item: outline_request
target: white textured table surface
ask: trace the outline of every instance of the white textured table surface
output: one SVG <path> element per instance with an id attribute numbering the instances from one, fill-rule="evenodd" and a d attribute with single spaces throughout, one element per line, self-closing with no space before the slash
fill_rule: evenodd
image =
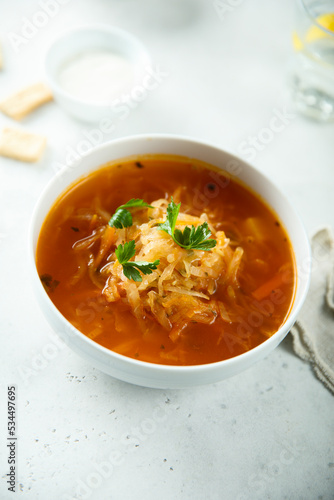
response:
<path id="1" fill-rule="evenodd" d="M 292 353 L 290 336 L 268 357 L 244 373 L 214 385 L 179 391 L 150 390 L 126 384 L 102 374 L 59 343 L 44 319 L 30 289 L 26 252 L 28 227 L 33 207 L 42 189 L 71 151 L 76 150 L 93 127 L 71 119 L 54 102 L 31 114 L 22 124 L 25 128 L 48 135 L 48 147 L 43 161 L 35 166 L 0 158 L 0 282 L 1 376 L 0 409 L 1 432 L 0 447 L 0 499 L 20 498 L 58 500 L 73 499 L 154 500 L 185 499 L 198 500 L 263 499 L 326 500 L 334 498 L 334 398 L 314 376 L 310 367 Z M 288 0 L 220 1 L 220 16 L 211 0 L 109 0 L 53 0 L 45 25 L 29 29 L 29 23 L 42 23 L 38 13 L 48 1 L 0 0 L 0 30 L 4 56 L 4 69 L 0 74 L 0 97 L 43 77 L 42 61 L 46 46 L 56 35 L 70 28 L 93 22 L 115 24 L 134 33 L 147 45 L 155 62 L 164 74 L 157 88 L 147 93 L 146 99 L 129 112 L 127 118 L 116 123 L 114 132 L 103 136 L 104 141 L 134 133 L 165 132 L 189 135 L 216 143 L 242 155 L 273 179 L 288 195 L 300 213 L 310 234 L 322 224 L 334 224 L 334 126 L 317 124 L 296 116 L 290 110 L 285 81 L 286 65 L 290 54 L 291 4 Z M 16 494 L 7 491 L 6 476 L 8 470 L 5 427 L 7 384 L 17 384 L 18 460 L 18 481 Z M 273 116 L 280 116 L 280 131 L 270 132 Z M 0 115 L 0 127 L 14 123 Z"/>

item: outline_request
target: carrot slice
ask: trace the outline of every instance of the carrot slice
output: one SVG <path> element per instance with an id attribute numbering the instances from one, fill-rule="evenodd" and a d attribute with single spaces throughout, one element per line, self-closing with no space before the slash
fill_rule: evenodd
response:
<path id="1" fill-rule="evenodd" d="M 252 296 L 257 300 L 261 300 L 267 297 L 274 290 L 280 287 L 284 282 L 284 272 L 283 274 L 282 272 L 275 275 L 270 279 L 262 285 L 252 292 Z"/>

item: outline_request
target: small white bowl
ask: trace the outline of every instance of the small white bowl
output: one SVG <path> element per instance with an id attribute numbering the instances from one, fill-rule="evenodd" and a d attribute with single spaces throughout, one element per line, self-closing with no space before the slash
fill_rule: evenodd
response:
<path id="1" fill-rule="evenodd" d="M 133 35 L 119 28 L 102 25 L 93 25 L 72 30 L 61 36 L 48 48 L 45 58 L 45 68 L 46 78 L 56 100 L 66 112 L 78 119 L 88 122 L 97 122 L 102 119 L 111 117 L 115 105 L 110 102 L 100 102 L 97 95 L 94 103 L 94 95 L 89 99 L 80 98 L 72 92 L 64 89 L 59 80 L 62 69 L 84 55 L 94 51 L 107 51 L 121 57 L 133 67 L 134 75 L 132 83 L 133 88 L 141 85 L 148 69 L 151 65 L 151 60 L 147 50 L 140 40 Z M 119 99 L 126 103 L 130 97 L 128 86 L 121 95 L 115 95 L 115 100 Z"/>
<path id="2" fill-rule="evenodd" d="M 39 199 L 32 218 L 29 245 L 29 266 L 31 271 L 33 287 L 39 304 L 47 319 L 61 338 L 74 350 L 102 371 L 124 381 L 143 386 L 155 388 L 181 388 L 217 382 L 244 370 L 265 356 L 281 342 L 294 323 L 306 296 L 309 284 L 311 260 L 309 242 L 302 223 L 290 203 L 273 183 L 252 166 L 215 146 L 186 138 L 155 134 L 157 135 L 129 137 L 107 143 L 95 148 L 75 164 L 62 170 L 50 182 Z M 134 155 L 145 155 L 147 154 L 166 154 L 183 156 L 200 160 L 226 170 L 233 176 L 248 186 L 270 206 L 283 224 L 289 236 L 295 256 L 297 273 L 297 282 L 295 299 L 291 310 L 282 327 L 266 341 L 249 351 L 230 359 L 209 364 L 192 366 L 170 366 L 139 361 L 116 353 L 94 342 L 71 325 L 62 315 L 54 305 L 43 288 L 36 267 L 35 257 L 37 241 L 43 222 L 58 196 L 66 190 L 73 182 L 95 170 L 105 163 Z"/>

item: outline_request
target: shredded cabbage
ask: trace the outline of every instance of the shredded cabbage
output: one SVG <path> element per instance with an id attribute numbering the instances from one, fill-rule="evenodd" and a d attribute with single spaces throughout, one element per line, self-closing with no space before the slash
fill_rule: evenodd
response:
<path id="1" fill-rule="evenodd" d="M 152 317 L 165 329 L 169 331 L 170 338 L 175 341 L 190 322 L 212 324 L 219 315 L 225 321 L 230 321 L 225 306 L 214 298 L 218 283 L 229 285 L 233 296 L 233 287 L 238 286 L 237 276 L 243 253 L 242 247 L 233 248 L 223 231 L 216 231 L 205 212 L 199 217 L 180 212 L 175 227 L 182 229 L 187 225 L 199 226 L 205 219 L 210 225 L 210 229 L 218 245 L 209 251 L 187 250 L 178 246 L 167 233 L 156 228 L 165 219 L 168 200 L 160 199 L 151 203 L 152 207 L 133 214 L 133 224 L 130 228 L 116 229 L 104 224 L 93 230 L 92 234 L 86 238 L 77 242 L 73 247 L 76 252 L 86 249 L 99 242 L 99 248 L 94 258 L 90 259 L 89 267 L 99 273 L 98 282 L 103 278 L 104 286 L 102 292 L 108 302 L 126 301 L 140 323 L 147 317 Z M 136 241 L 136 252 L 134 260 L 151 262 L 157 259 L 161 260 L 158 268 L 148 275 L 142 275 L 142 282 L 135 282 L 126 278 L 114 252 L 116 246 L 132 239 Z"/>

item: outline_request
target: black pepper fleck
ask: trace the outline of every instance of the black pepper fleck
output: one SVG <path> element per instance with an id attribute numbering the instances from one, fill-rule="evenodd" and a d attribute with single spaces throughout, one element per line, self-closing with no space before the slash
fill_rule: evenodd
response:
<path id="1" fill-rule="evenodd" d="M 55 292 L 54 291 L 59 284 L 60 282 L 57 280 L 53 279 L 51 275 L 47 274 L 44 274 L 40 276 L 40 279 L 47 293 L 51 292 Z"/>

